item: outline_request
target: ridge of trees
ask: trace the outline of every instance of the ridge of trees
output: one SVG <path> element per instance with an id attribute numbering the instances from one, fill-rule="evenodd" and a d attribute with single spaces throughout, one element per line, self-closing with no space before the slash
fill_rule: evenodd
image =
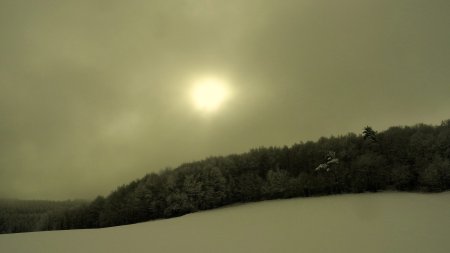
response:
<path id="1" fill-rule="evenodd" d="M 450 119 L 437 126 L 419 124 L 414 126 L 393 127 L 378 133 L 367 125 L 360 135 L 352 133 L 337 137 L 321 138 L 315 142 L 310 141 L 282 147 L 260 147 L 239 155 L 235 154 L 217 157 L 211 157 L 200 161 L 183 164 L 174 169 L 167 169 L 157 173 L 152 173 L 130 183 L 119 187 L 106 197 L 100 196 L 91 202 L 74 207 L 46 212 L 32 221 L 32 229 L 22 228 L 24 231 L 93 228 L 115 226 L 177 216 L 236 203 L 273 199 L 349 193 L 373 192 L 387 190 L 431 192 L 438 192 L 450 189 Z M 0 214 L 0 225 L 4 222 Z"/>
<path id="2" fill-rule="evenodd" d="M 1 199 L 0 200 L 0 233 L 12 233 L 28 231 L 35 231 L 42 230 L 43 226 L 42 225 L 47 222 L 46 217 L 51 213 L 59 212 L 62 213 L 74 208 L 77 208 L 88 203 L 89 202 L 80 200 L 58 201 L 32 200 Z"/>

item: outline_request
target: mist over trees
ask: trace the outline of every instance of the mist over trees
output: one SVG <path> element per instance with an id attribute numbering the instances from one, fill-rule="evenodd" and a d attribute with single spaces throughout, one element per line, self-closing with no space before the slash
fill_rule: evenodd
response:
<path id="1" fill-rule="evenodd" d="M 59 228 L 61 224 L 56 224 L 56 222 L 61 222 L 63 219 L 53 219 L 55 216 L 59 216 L 71 209 L 77 208 L 88 203 L 85 201 L 53 201 L 31 200 L 0 199 L 0 233 L 12 233 L 28 231 L 50 230 Z M 54 222 L 51 222 L 51 216 Z"/>
<path id="2" fill-rule="evenodd" d="M 26 231 L 68 229 L 107 227 L 134 223 L 156 219 L 173 217 L 202 210 L 210 209 L 230 204 L 281 198 L 303 197 L 333 194 L 371 192 L 387 190 L 437 192 L 450 189 L 450 119 L 437 126 L 421 124 L 409 127 L 393 127 L 378 133 L 368 126 L 363 129 L 362 134 L 349 134 L 337 137 L 321 138 L 315 142 L 302 142 L 289 147 L 264 147 L 253 149 L 243 154 L 235 154 L 223 157 L 211 157 L 204 160 L 184 164 L 174 169 L 167 169 L 157 173 L 152 173 L 130 183 L 119 187 L 106 197 L 100 196 L 89 203 L 56 210 L 36 211 L 32 208 L 25 212 L 29 217 L 24 225 L 13 224 L 4 207 L 0 207 L 0 233 L 6 233 Z"/>

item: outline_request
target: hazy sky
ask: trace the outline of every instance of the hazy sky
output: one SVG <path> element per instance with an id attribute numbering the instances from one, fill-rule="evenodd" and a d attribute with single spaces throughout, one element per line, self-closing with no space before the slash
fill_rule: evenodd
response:
<path id="1" fill-rule="evenodd" d="M 248 0 L 112 1 L 101 0 L 43 1 L 0 0 L 0 197 L 51 199 L 88 198 L 108 193 L 119 185 L 143 176 L 147 173 L 209 156 L 243 152 L 253 147 L 291 144 L 320 137 L 361 131 L 367 124 L 381 131 L 392 125 L 414 124 L 420 122 L 436 124 L 450 116 L 450 1 L 378 0 L 294 0 L 252 1 Z M 220 78 L 228 83 L 232 96 L 213 113 L 202 113 L 194 108 L 189 93 L 194 81 L 205 76 Z"/>

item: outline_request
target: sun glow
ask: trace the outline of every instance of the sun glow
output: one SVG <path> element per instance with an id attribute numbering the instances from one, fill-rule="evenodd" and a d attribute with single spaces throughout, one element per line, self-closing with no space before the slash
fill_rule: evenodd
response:
<path id="1" fill-rule="evenodd" d="M 230 92 L 227 86 L 225 81 L 215 78 L 205 78 L 199 80 L 195 82 L 191 93 L 191 97 L 194 104 L 197 109 L 204 112 L 210 112 L 215 111 L 229 98 Z"/>

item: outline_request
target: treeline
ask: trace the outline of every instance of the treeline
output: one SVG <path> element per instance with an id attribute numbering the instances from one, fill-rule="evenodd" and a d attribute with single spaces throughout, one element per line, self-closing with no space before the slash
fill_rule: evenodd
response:
<path id="1" fill-rule="evenodd" d="M 196 211 L 214 208 L 229 204 L 281 198 L 303 197 L 332 194 L 370 192 L 386 190 L 436 192 L 450 189 L 450 119 L 437 126 L 433 126 L 421 124 L 410 127 L 392 127 L 385 131 L 378 133 L 368 126 L 361 134 L 349 134 L 337 137 L 321 138 L 317 141 L 296 144 L 290 147 L 280 147 L 258 148 L 243 154 L 223 157 L 212 157 L 201 161 L 183 164 L 177 168 L 149 174 L 142 178 L 120 187 L 105 198 L 100 196 L 89 204 L 61 212 L 52 212 L 39 221 L 39 229 L 45 230 L 107 227 L 178 216 Z"/>
<path id="2" fill-rule="evenodd" d="M 35 231 L 44 230 L 44 223 L 47 223 L 49 216 L 55 213 L 62 213 L 89 203 L 85 201 L 52 201 L 28 200 L 0 199 L 0 233 L 14 233 L 28 231 Z"/>

